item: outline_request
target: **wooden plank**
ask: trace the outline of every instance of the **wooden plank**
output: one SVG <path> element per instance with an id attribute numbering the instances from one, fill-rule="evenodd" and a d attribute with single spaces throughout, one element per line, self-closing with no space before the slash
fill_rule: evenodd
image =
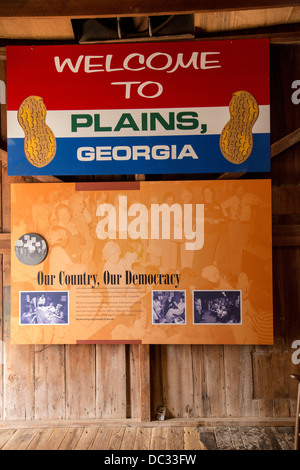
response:
<path id="1" fill-rule="evenodd" d="M 284 246 L 300 246 L 300 225 L 273 225 L 272 230 L 272 242 L 273 246 L 277 247 Z"/>
<path id="2" fill-rule="evenodd" d="M 64 419 L 66 415 L 65 398 L 65 374 L 64 363 L 65 355 L 64 351 L 65 349 L 63 345 L 41 345 L 35 346 L 35 419 L 43 420 L 52 419 Z"/>
<path id="3" fill-rule="evenodd" d="M 269 441 L 272 450 L 281 450 L 281 447 L 273 431 L 273 428 L 266 428 L 261 430 L 263 433 Z"/>
<path id="4" fill-rule="evenodd" d="M 274 441 L 270 437 L 266 431 L 254 426 L 252 427 L 244 427 L 240 428 L 241 437 L 242 437 L 245 449 L 248 450 L 273 450 L 273 445 Z"/>
<path id="5" fill-rule="evenodd" d="M 0 341 L 1 339 L 0 346 L 0 422 L 3 418 L 4 414 L 4 407 L 3 403 L 4 397 L 4 383 L 3 376 L 4 368 L 3 364 L 5 361 L 6 350 L 6 346 L 3 340 L 3 288 L 2 273 L 0 276 Z M 0 253 L 0 264 L 1 274 L 3 271 L 3 257 Z"/>
<path id="6" fill-rule="evenodd" d="M 150 352 L 149 345 L 138 345 L 139 351 L 139 365 L 140 387 L 140 417 L 141 421 L 146 421 L 146 422 L 151 420 L 151 414 L 150 391 L 150 356 L 149 358 Z"/>
<path id="7" fill-rule="evenodd" d="M 4 430 L 6 429 L 2 430 L 0 430 L 0 451 L 2 448 L 9 440 L 15 432 L 17 430 L 13 429 Z"/>
<path id="8" fill-rule="evenodd" d="M 289 444 L 285 438 L 284 437 L 283 433 L 279 431 L 277 427 L 273 427 L 271 428 L 278 443 L 279 443 L 281 451 L 282 450 L 291 450 L 291 448 Z"/>
<path id="9" fill-rule="evenodd" d="M 111 436 L 109 442 L 107 446 L 107 450 L 120 450 L 121 445 L 125 431 L 125 428 L 116 428 L 112 430 Z"/>
<path id="10" fill-rule="evenodd" d="M 140 450 L 145 451 L 150 450 L 151 439 L 152 435 L 152 428 L 138 427 L 138 429 L 135 437 L 135 441 L 134 445 L 133 450 Z"/>
<path id="11" fill-rule="evenodd" d="M 233 448 L 233 442 L 231 434 L 230 429 L 229 427 L 219 427 L 215 429 L 215 434 L 216 442 L 218 450 L 232 450 Z"/>
<path id="12" fill-rule="evenodd" d="M 96 418 L 96 382 L 95 373 L 95 346 L 91 345 L 66 345 L 66 419 L 87 418 Z"/>
<path id="13" fill-rule="evenodd" d="M 214 428 L 204 427 L 205 428 L 200 428 L 200 440 L 205 447 L 206 449 L 213 450 L 217 450 L 216 436 L 215 435 Z"/>
<path id="14" fill-rule="evenodd" d="M 46 443 L 53 431 L 53 429 L 52 428 L 48 428 L 46 429 L 39 429 L 37 433 L 30 443 L 26 449 L 27 450 L 43 450 Z"/>
<path id="15" fill-rule="evenodd" d="M 150 382 L 150 349 L 149 345 L 131 344 L 133 345 L 129 345 L 129 370 L 130 392 L 130 400 L 131 416 L 132 418 L 147 422 L 151 420 Z"/>
<path id="16" fill-rule="evenodd" d="M 219 427 L 215 428 L 214 432 L 216 439 L 217 450 L 290 450 L 290 447 L 285 439 L 281 436 L 282 430 L 278 434 L 277 428 L 269 427 L 266 428 L 253 426 L 253 427 L 230 428 L 224 427 Z"/>
<path id="17" fill-rule="evenodd" d="M 202 345 L 192 345 L 191 348 L 192 357 L 193 377 L 194 408 L 194 416 L 200 417 L 208 415 L 208 406 L 207 383 L 205 379 L 205 360 L 204 349 Z"/>
<path id="18" fill-rule="evenodd" d="M 294 428 L 292 427 L 281 426 L 279 427 L 271 427 L 274 432 L 277 439 L 280 444 L 281 448 L 287 450 L 293 450 L 294 448 Z"/>
<path id="19" fill-rule="evenodd" d="M 268 39 L 271 46 L 276 45 L 298 45 L 300 41 L 300 32 L 297 24 L 284 25 L 280 24 L 280 25 L 258 28 L 244 29 L 233 31 L 227 29 L 223 31 L 204 35 L 200 31 L 197 35 L 197 41 L 218 40 L 230 40 L 263 39 Z"/>
<path id="20" fill-rule="evenodd" d="M 2 450 L 26 450 L 29 445 L 39 431 L 37 427 L 36 429 L 17 429 L 10 439 L 9 440 L 2 448 Z"/>
<path id="21" fill-rule="evenodd" d="M 300 196 L 300 186 L 293 184 L 282 184 L 278 186 L 274 184 L 272 186 L 272 206 L 273 226 L 280 224 L 292 225 L 296 225 L 299 220 L 297 215 L 299 206 Z"/>
<path id="22" fill-rule="evenodd" d="M 227 415 L 236 416 L 257 416 L 256 402 L 253 398 L 253 382 L 251 352 L 253 348 L 251 346 L 225 345 L 224 348 L 224 366 L 225 382 L 226 404 L 226 411 Z"/>
<path id="23" fill-rule="evenodd" d="M 151 441 L 150 446 L 150 450 L 166 450 L 167 448 L 167 440 L 168 428 L 162 427 L 161 428 L 157 427 L 152 430 Z"/>
<path id="24" fill-rule="evenodd" d="M 58 450 L 73 450 L 75 449 L 84 430 L 84 428 L 71 428 L 73 429 L 68 429 L 68 431 L 64 437 L 64 438 L 59 446 Z"/>
<path id="25" fill-rule="evenodd" d="M 294 449 L 296 450 L 300 450 L 300 376 L 297 374 L 292 374 L 291 377 L 292 378 L 296 379 L 298 382 L 298 386 L 297 401 L 296 410 L 295 417 L 296 415 L 295 432 L 295 440 Z"/>
<path id="26" fill-rule="evenodd" d="M 272 158 L 288 149 L 294 145 L 300 142 L 300 128 L 299 128 L 294 131 L 271 145 L 271 158 Z"/>
<path id="27" fill-rule="evenodd" d="M 244 450 L 244 446 L 243 441 L 241 435 L 239 431 L 239 427 L 230 427 L 231 439 L 232 439 L 233 447 L 234 449 L 239 450 Z"/>
<path id="28" fill-rule="evenodd" d="M 261 398 L 259 400 L 258 398 L 258 403 L 259 415 L 263 417 L 270 418 L 274 416 L 274 400 L 270 398 L 271 399 L 267 399 Z"/>
<path id="29" fill-rule="evenodd" d="M 289 393 L 289 398 L 283 399 L 274 399 L 273 406 L 273 408 L 274 416 L 277 417 L 292 416 L 291 409 L 291 400 L 290 400 L 292 397 L 290 391 Z"/>
<path id="30" fill-rule="evenodd" d="M 218 32 L 219 35 L 222 31 L 232 31 L 244 29 L 249 29 L 274 25 L 281 24 L 295 23 L 299 21 L 299 8 L 285 7 L 287 8 L 278 8 L 254 10 L 234 11 L 219 11 L 203 12 L 199 14 L 195 14 L 195 27 L 205 32 Z"/>
<path id="31" fill-rule="evenodd" d="M 124 450 L 160 450 L 177 451 L 184 450 L 188 451 L 209 450 L 290 450 L 294 448 L 294 427 L 260 427 L 256 426 L 203 428 L 190 427 L 142 428 L 127 428 L 123 430 L 116 428 L 95 428 L 85 429 L 81 428 L 71 429 L 66 427 L 59 429 L 50 428 L 42 430 L 38 428 L 10 430 L 0 433 L 2 450 Z"/>
<path id="32" fill-rule="evenodd" d="M 264 353 L 253 353 L 253 365 L 255 380 L 253 393 L 255 398 L 262 399 L 287 398 L 289 397 L 289 378 L 285 371 L 289 371 L 290 361 L 290 353 L 277 353 L 273 352 L 262 354 Z"/>
<path id="33" fill-rule="evenodd" d="M 152 450 L 184 450 L 184 428 L 175 427 L 169 428 L 158 428 L 153 429 L 150 448 Z"/>
<path id="34" fill-rule="evenodd" d="M 90 450 L 93 444 L 95 439 L 98 432 L 98 428 L 84 428 L 83 432 L 80 437 L 75 449 L 76 450 Z"/>
<path id="35" fill-rule="evenodd" d="M 193 416 L 194 410 L 193 377 L 193 371 L 191 345 L 164 345 L 162 348 L 162 376 L 164 396 L 164 401 L 167 407 L 167 417 L 189 417 Z"/>
<path id="36" fill-rule="evenodd" d="M 3 39 L 36 40 L 45 40 L 47 39 L 64 41 L 67 40 L 75 40 L 70 18 L 62 19 L 57 18 L 53 19 L 43 18 L 42 19 L 36 18 L 13 18 L 3 19 L 2 17 L 0 24 L 0 37 Z"/>
<path id="37" fill-rule="evenodd" d="M 113 430 L 109 428 L 102 428 L 98 430 L 98 431 L 94 441 L 91 447 L 90 446 L 90 450 L 106 450 L 110 440 Z"/>
<path id="38" fill-rule="evenodd" d="M 6 342 L 5 383 L 4 406 L 4 419 L 19 419 L 30 420 L 34 419 L 34 350 L 32 346 L 23 346 L 10 345 Z"/>
<path id="39" fill-rule="evenodd" d="M 136 437 L 140 430 L 140 428 L 136 427 L 129 427 L 127 428 L 126 428 L 124 433 L 120 448 L 120 450 L 133 450 L 135 445 Z"/>
<path id="40" fill-rule="evenodd" d="M 162 363 L 161 345 L 150 345 L 150 364 L 151 384 L 155 384 L 151 388 L 151 394 L 152 416 L 156 418 L 157 409 L 165 406 L 163 394 Z"/>
<path id="41" fill-rule="evenodd" d="M 184 444 L 184 450 L 207 450 L 204 444 L 201 442 L 199 429 L 195 427 L 184 427 L 184 434 L 183 438 Z"/>
<path id="42" fill-rule="evenodd" d="M 297 292 L 297 288 L 294 283 L 297 278 L 297 269 L 295 272 L 293 265 L 290 260 L 290 256 L 295 256 L 294 249 L 281 248 L 273 249 L 273 272 L 277 274 L 273 278 L 273 295 L 274 317 L 274 330 L 275 328 L 277 333 L 275 336 L 273 349 L 279 352 L 283 351 L 291 337 L 289 333 L 292 327 L 294 332 L 297 331 L 297 318 L 293 318 L 293 313 L 295 310 L 295 301 L 296 303 L 296 309 L 298 308 L 297 303 L 297 294 L 296 296 L 291 293 Z"/>
<path id="43" fill-rule="evenodd" d="M 43 450 L 57 450 L 59 447 L 64 438 L 68 431 L 68 427 L 65 427 L 61 428 L 54 428 L 46 441 L 43 446 Z"/>
<path id="44" fill-rule="evenodd" d="M 213 417 L 217 417 L 226 416 L 226 409 L 225 405 L 226 401 L 225 394 L 225 380 L 223 363 L 224 365 L 224 351 L 223 346 L 216 345 L 208 345 L 204 346 L 205 360 L 205 374 L 207 385 L 208 416 Z"/>
<path id="45" fill-rule="evenodd" d="M 273 417 L 257 416 L 255 417 L 245 417 L 237 418 L 233 417 L 203 418 L 184 418 L 170 419 L 163 421 L 142 422 L 139 420 L 125 419 L 127 420 L 118 420 L 110 419 L 102 420 L 98 419 L 58 420 L 52 420 L 42 421 L 34 420 L 30 421 L 22 420 L 12 420 L 0 421 L 0 430 L 6 429 L 25 428 L 35 428 L 38 426 L 39 429 L 52 428 L 62 428 L 67 426 L 68 428 L 77 427 L 89 428 L 102 427 L 109 429 L 116 427 L 139 427 L 143 430 L 159 427 L 171 427 L 175 426 L 190 427 L 198 427 L 235 426 L 252 426 L 254 425 L 267 427 L 268 426 L 294 426 L 295 422 L 295 417 Z"/>
<path id="46" fill-rule="evenodd" d="M 203 0 L 189 0 L 188 4 L 182 0 L 165 0 L 163 3 L 158 0 L 145 1 L 139 0 L 120 2 L 117 0 L 86 0 L 79 2 L 72 0 L 62 3 L 58 0 L 46 3 L 42 0 L 30 0 L 24 3 L 16 0 L 12 0 L 0 4 L 0 18 L 6 18 L 15 17 L 19 18 L 40 17 L 68 17 L 72 18 L 85 17 L 138 16 L 146 14 L 166 14 L 186 12 L 195 12 L 215 10 L 242 10 L 292 6 L 298 4 L 297 0 L 292 1 L 290 0 L 266 0 L 262 1 L 256 0 L 218 0 L 208 3 Z"/>
<path id="47" fill-rule="evenodd" d="M 141 414 L 140 399 L 141 401 L 140 392 L 141 394 L 140 385 L 140 372 L 139 349 L 138 345 L 129 345 L 128 348 L 128 385 L 128 391 L 127 391 L 129 399 L 129 410 L 128 415 L 133 419 L 141 419 Z"/>
<path id="48" fill-rule="evenodd" d="M 97 414 L 98 418 L 126 418 L 126 368 L 125 345 L 104 344 L 106 345 L 96 345 L 96 363 L 97 373 L 96 378 L 97 396 L 96 400 Z"/>
<path id="49" fill-rule="evenodd" d="M 0 233 L 0 253 L 10 253 L 11 249 L 10 244 L 10 238 L 11 238 L 9 233 Z"/>
<path id="50" fill-rule="evenodd" d="M 166 448 L 169 450 L 184 450 L 184 428 L 182 427 L 172 427 L 174 428 L 170 428 L 168 434 L 167 432 L 166 441 Z"/>

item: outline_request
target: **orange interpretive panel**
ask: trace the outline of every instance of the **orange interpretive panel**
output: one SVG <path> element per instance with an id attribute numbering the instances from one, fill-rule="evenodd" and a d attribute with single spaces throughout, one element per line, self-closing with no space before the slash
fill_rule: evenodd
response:
<path id="1" fill-rule="evenodd" d="M 180 181 L 100 183 L 52 183 L 12 184 L 11 203 L 12 236 L 11 273 L 11 342 L 15 344 L 139 343 L 144 344 L 273 344 L 271 200 L 271 181 L 253 180 Z"/>

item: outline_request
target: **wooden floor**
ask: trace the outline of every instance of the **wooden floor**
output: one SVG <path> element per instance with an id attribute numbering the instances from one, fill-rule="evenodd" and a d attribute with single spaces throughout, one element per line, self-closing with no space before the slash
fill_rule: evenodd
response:
<path id="1" fill-rule="evenodd" d="M 252 426 L 238 427 L 185 427 L 181 426 L 167 427 L 139 427 L 121 427 L 117 428 L 105 427 L 72 427 L 42 428 L 0 429 L 0 450 L 7 450 L 293 450 L 294 442 L 294 427 L 256 427 Z"/>

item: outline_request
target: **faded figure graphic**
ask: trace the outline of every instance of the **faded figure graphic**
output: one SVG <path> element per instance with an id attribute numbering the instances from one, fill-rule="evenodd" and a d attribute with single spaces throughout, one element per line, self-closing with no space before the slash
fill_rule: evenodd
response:
<path id="1" fill-rule="evenodd" d="M 237 189 L 234 195 L 230 197 L 221 203 L 223 214 L 228 224 L 228 232 L 229 248 L 228 253 L 234 253 L 230 260 L 232 272 L 237 275 L 241 272 L 242 251 L 247 245 L 251 237 L 255 230 L 255 211 L 259 206 L 263 207 L 263 201 L 254 194 L 250 192 L 246 192 L 243 186 L 241 184 Z"/>
<path id="2" fill-rule="evenodd" d="M 180 265 L 181 269 L 188 268 L 192 269 L 193 265 L 194 255 L 194 251 L 192 250 L 186 250 L 185 245 L 185 239 L 180 245 Z M 181 195 L 181 200 L 182 206 L 183 208 L 186 203 L 185 211 L 186 211 L 187 213 L 187 210 L 192 217 L 192 202 L 193 196 L 192 192 L 185 188 Z"/>
<path id="3" fill-rule="evenodd" d="M 216 199 L 214 189 L 210 186 L 206 186 L 203 190 L 204 213 L 205 223 L 205 243 L 202 249 L 201 254 L 201 259 L 204 267 L 211 264 L 218 264 L 219 260 L 219 243 L 221 235 L 221 230 L 225 220 L 221 207 L 219 203 Z"/>
<path id="4" fill-rule="evenodd" d="M 59 204 L 55 211 L 57 223 L 57 226 L 64 228 L 67 232 L 68 239 L 68 243 L 66 249 L 73 262 L 79 263 L 81 262 L 82 252 L 81 247 L 87 244 L 83 236 L 79 231 L 75 224 L 71 221 L 72 215 L 71 211 L 68 206 L 64 204 Z"/>

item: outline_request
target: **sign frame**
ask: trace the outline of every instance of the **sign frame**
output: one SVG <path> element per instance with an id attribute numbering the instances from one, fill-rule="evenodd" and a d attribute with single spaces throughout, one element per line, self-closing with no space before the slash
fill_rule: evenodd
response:
<path id="1" fill-rule="evenodd" d="M 266 38 L 226 41 L 199 41 L 53 46 L 7 46 L 8 175 L 170 174 L 240 172 L 270 172 L 269 42 Z"/>

